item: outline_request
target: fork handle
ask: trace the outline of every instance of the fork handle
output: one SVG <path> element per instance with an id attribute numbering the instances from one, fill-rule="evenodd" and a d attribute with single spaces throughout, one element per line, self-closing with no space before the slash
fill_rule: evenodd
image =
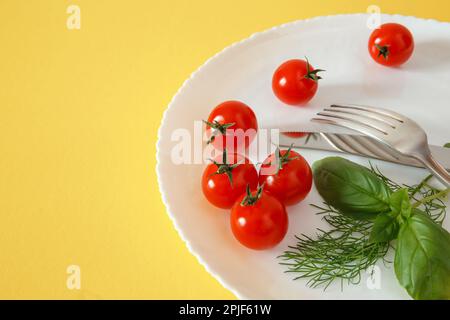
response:
<path id="1" fill-rule="evenodd" d="M 413 155 L 413 157 L 422 162 L 440 181 L 448 188 L 450 187 L 450 175 L 448 171 L 438 162 L 434 159 L 430 152 L 424 155 L 422 154 L 417 154 Z"/>

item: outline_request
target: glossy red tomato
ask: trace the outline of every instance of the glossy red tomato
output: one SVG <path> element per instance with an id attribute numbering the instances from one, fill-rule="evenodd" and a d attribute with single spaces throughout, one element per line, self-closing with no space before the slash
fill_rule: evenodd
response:
<path id="1" fill-rule="evenodd" d="M 387 23 L 382 25 L 378 29 L 374 30 L 369 39 L 368 46 L 370 54 L 375 61 L 386 66 L 398 66 L 406 62 L 412 55 L 414 48 L 414 41 L 413 36 L 409 30 L 402 25 L 395 23 Z"/>
<path id="2" fill-rule="evenodd" d="M 310 133 L 306 132 L 283 132 L 282 134 L 288 137 L 293 138 L 301 138 L 306 136 Z"/>
<path id="3" fill-rule="evenodd" d="M 278 162 L 275 155 L 276 153 L 270 155 L 263 163 L 260 169 L 259 176 L 259 181 L 260 185 L 264 184 L 265 191 L 273 195 L 286 205 L 292 205 L 301 201 L 307 196 L 311 189 L 312 185 L 312 172 L 308 163 L 301 155 L 294 151 L 290 150 L 278 150 L 275 152 L 279 152 Z"/>
<path id="4" fill-rule="evenodd" d="M 202 189 L 205 196 L 210 203 L 217 207 L 227 209 L 231 208 L 238 197 L 245 193 L 246 188 L 249 183 L 251 188 L 256 188 L 258 184 L 258 174 L 254 165 L 244 156 L 236 154 L 232 154 L 226 155 L 225 151 L 225 157 L 221 156 L 215 159 L 213 163 L 209 164 L 205 169 L 202 178 Z"/>
<path id="5" fill-rule="evenodd" d="M 213 144 L 215 148 L 222 151 L 226 148 L 231 152 L 242 152 L 250 145 L 256 134 L 258 127 L 256 116 L 251 108 L 245 104 L 239 101 L 227 101 L 220 104 L 213 109 L 208 118 L 206 129 L 206 131 L 209 141 Z"/>
<path id="6" fill-rule="evenodd" d="M 288 218 L 286 210 L 283 204 L 275 197 L 265 192 L 261 188 L 251 194 L 249 189 L 247 194 L 243 194 L 236 202 L 231 211 L 230 220 L 232 232 L 237 240 L 246 247 L 257 250 L 267 249 L 273 247 L 283 240 L 288 228 Z"/>
<path id="7" fill-rule="evenodd" d="M 294 60 L 289 60 L 280 65 L 273 75 L 272 84 L 272 88 L 275 95 L 284 103 L 292 105 L 298 105 L 307 103 L 308 101 L 312 99 L 316 92 L 318 87 L 318 80 L 322 78 L 317 73 L 324 70 L 318 69 L 314 69 L 307 60 L 293 59 Z"/>

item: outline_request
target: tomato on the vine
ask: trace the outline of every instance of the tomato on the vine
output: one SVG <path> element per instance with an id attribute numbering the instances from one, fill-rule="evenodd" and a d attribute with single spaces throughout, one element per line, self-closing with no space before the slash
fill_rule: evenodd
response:
<path id="1" fill-rule="evenodd" d="M 321 78 L 317 73 L 325 70 L 315 69 L 309 64 L 308 60 L 292 59 L 294 60 L 289 60 L 280 65 L 274 73 L 272 80 L 272 88 L 275 95 L 284 103 L 292 105 L 298 105 L 307 103 L 308 101 L 312 99 L 316 92 L 318 87 L 318 82 Z"/>
<path id="2" fill-rule="evenodd" d="M 275 197 L 267 193 L 261 187 L 256 191 L 252 192 L 248 187 L 247 192 L 238 198 L 231 211 L 230 220 L 232 232 L 237 240 L 242 244 L 250 249 L 259 250 L 268 249 L 275 246 L 282 241 L 286 234 L 288 227 L 288 218 L 286 210 L 283 204 Z"/>
<path id="3" fill-rule="evenodd" d="M 387 66 L 398 66 L 406 62 L 412 55 L 414 48 L 414 41 L 412 33 L 407 28 L 400 24 L 394 23 L 387 23 L 380 26 L 379 28 L 374 30 L 369 38 L 368 47 L 371 57 L 378 63 Z"/>
<path id="4" fill-rule="evenodd" d="M 215 148 L 221 150 L 227 149 L 231 152 L 241 152 L 248 148 L 248 147 L 256 135 L 258 127 L 257 120 L 255 114 L 251 108 L 245 104 L 239 101 L 226 101 L 215 107 L 210 114 L 206 122 L 206 131 L 208 138 L 208 143 L 212 143 Z"/>
<path id="5" fill-rule="evenodd" d="M 245 157 L 236 153 L 228 155 L 225 149 L 224 153 L 205 168 L 202 178 L 202 192 L 210 203 L 219 208 L 228 209 L 232 207 L 238 197 L 245 193 L 246 187 L 249 184 L 251 188 L 256 188 L 258 184 L 258 174 L 254 165 Z"/>
<path id="6" fill-rule="evenodd" d="M 277 149 L 274 153 L 268 156 L 261 166 L 259 174 L 259 181 L 260 185 L 264 184 L 265 191 L 273 195 L 286 205 L 293 205 L 301 201 L 307 196 L 311 189 L 312 185 L 312 171 L 307 161 L 299 154 L 290 148 L 287 150 L 281 150 Z"/>

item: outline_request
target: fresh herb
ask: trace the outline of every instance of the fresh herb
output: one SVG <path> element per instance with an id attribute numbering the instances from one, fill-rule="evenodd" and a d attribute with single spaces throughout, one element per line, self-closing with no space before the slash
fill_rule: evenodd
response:
<path id="1" fill-rule="evenodd" d="M 394 239 L 396 239 L 399 232 L 400 226 L 411 214 L 412 208 L 407 189 L 401 188 L 390 195 L 390 205 L 391 211 L 387 212 L 381 213 L 376 218 L 370 235 L 369 242 L 388 242 Z"/>
<path id="2" fill-rule="evenodd" d="M 436 223 L 442 224 L 446 216 L 446 205 L 444 201 L 445 197 L 449 192 L 449 188 L 442 190 L 438 189 L 430 185 L 429 182 L 433 176 L 429 174 L 422 182 L 416 186 L 410 187 L 408 191 L 410 196 L 410 199 L 414 202 L 413 206 L 418 209 L 427 213 Z"/>
<path id="3" fill-rule="evenodd" d="M 443 199 L 445 198 L 442 192 L 446 193 L 450 190 L 447 189 L 443 191 L 430 185 L 429 182 L 433 176 L 431 174 L 426 177 L 418 184 L 413 186 L 401 185 L 391 180 L 381 173 L 379 169 L 371 164 L 370 165 L 370 170 L 375 174 L 392 190 L 397 190 L 401 188 L 407 188 L 409 197 L 413 201 L 415 201 L 416 207 L 431 216 L 434 221 L 441 224 L 446 215 L 446 205 Z M 425 201 L 423 200 L 433 198 L 433 201 Z"/>
<path id="4" fill-rule="evenodd" d="M 296 236 L 297 242 L 296 246 L 289 246 L 290 250 L 286 251 L 279 257 L 283 260 L 281 264 L 289 267 L 287 272 L 298 274 L 295 279 L 308 279 L 307 285 L 313 287 L 322 287 L 326 288 L 335 280 L 340 280 L 341 288 L 345 284 L 358 284 L 361 279 L 361 272 L 385 257 L 389 247 L 389 243 L 369 243 L 368 241 L 373 223 L 366 220 L 356 220 L 343 214 L 325 203 L 323 207 L 311 205 L 319 210 L 318 214 L 331 226 L 331 231 L 317 230 L 317 237 L 314 239 L 306 235 Z"/>
<path id="5" fill-rule="evenodd" d="M 395 257 L 395 271 L 398 281 L 407 291 L 412 298 L 432 300 L 441 299 L 450 299 L 450 234 L 444 229 L 433 221 L 429 216 L 418 210 L 415 210 L 413 215 L 402 225 L 398 239 Z"/>
<path id="6" fill-rule="evenodd" d="M 314 182 L 319 193 L 327 203 L 342 213 L 356 219 L 374 219 L 379 213 L 389 211 L 389 199 L 391 190 L 376 174 L 365 167 L 340 157 L 328 157 L 313 163 L 313 170 Z"/>
<path id="7" fill-rule="evenodd" d="M 391 240 L 398 238 L 395 260 L 395 269 L 399 281 L 413 298 L 422 299 L 447 297 L 450 290 L 450 282 L 449 233 L 440 225 L 445 216 L 445 204 L 443 199 L 449 191 L 436 189 L 429 184 L 430 176 L 426 177 L 422 182 L 414 186 L 400 185 L 385 176 L 375 167 L 366 168 L 339 157 L 330 157 L 316 162 L 313 166 L 316 186 L 325 201 L 324 207 L 314 206 L 330 226 L 330 231 L 318 230 L 315 238 L 304 235 L 297 237 L 297 245 L 292 247 L 281 256 L 282 264 L 288 266 L 288 271 L 298 275 L 295 279 L 307 278 L 310 287 L 328 286 L 335 280 L 341 280 L 341 286 L 345 283 L 359 283 L 362 272 L 380 260 L 387 264 L 386 255 L 391 247 Z M 411 247 L 418 251 L 418 256 L 411 254 Z M 415 237 L 415 242 L 411 237 L 412 233 Z M 437 271 L 433 276 L 430 271 Z"/>

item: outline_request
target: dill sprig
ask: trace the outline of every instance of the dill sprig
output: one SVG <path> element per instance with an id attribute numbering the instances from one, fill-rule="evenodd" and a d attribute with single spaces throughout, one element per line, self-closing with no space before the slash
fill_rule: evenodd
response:
<path id="1" fill-rule="evenodd" d="M 448 194 L 449 189 L 444 190 L 440 190 L 428 184 L 429 181 L 432 177 L 432 175 L 428 175 L 419 185 L 413 186 L 408 188 L 408 192 L 410 196 L 410 198 L 416 202 L 416 204 L 421 204 L 417 208 L 423 211 L 429 215 L 433 220 L 441 225 L 444 220 L 446 216 L 446 205 L 444 201 L 446 199 L 443 197 L 437 197 L 441 193 Z M 431 201 L 424 201 L 424 199 L 429 199 L 435 197 L 434 199 Z"/>
<path id="2" fill-rule="evenodd" d="M 325 202 L 323 207 L 311 205 L 319 210 L 318 214 L 333 228 L 329 231 L 317 229 L 317 238 L 314 239 L 304 234 L 296 236 L 297 242 L 296 246 L 289 246 L 290 250 L 284 252 L 280 257 L 284 261 L 280 263 L 288 267 L 287 272 L 300 274 L 294 280 L 308 278 L 307 285 L 314 287 L 324 286 L 325 290 L 334 280 L 339 279 L 343 288 L 344 283 L 353 284 L 359 283 L 361 279 L 361 273 L 380 259 L 384 259 L 389 248 L 389 243 L 375 243 L 369 244 L 368 240 L 373 223 L 368 221 L 357 220 L 341 214 Z"/>
<path id="3" fill-rule="evenodd" d="M 283 261 L 279 263 L 288 267 L 286 272 L 296 274 L 294 280 L 301 279 L 308 279 L 307 285 L 314 288 L 321 287 L 325 289 L 336 280 L 340 281 L 342 290 L 345 284 L 358 284 L 361 280 L 361 273 L 366 270 L 380 260 L 387 264 L 392 262 L 385 258 L 391 246 L 390 242 L 369 243 L 369 237 L 373 225 L 373 221 L 356 220 L 340 213 L 325 202 L 323 206 L 311 205 L 318 210 L 317 214 L 322 216 L 323 220 L 327 222 L 330 227 L 329 231 L 317 229 L 316 237 L 312 238 L 304 234 L 296 236 L 297 244 L 292 246 L 279 257 Z M 428 183 L 432 176 L 428 176 L 417 185 L 411 186 L 398 184 L 382 174 L 378 168 L 370 164 L 370 170 L 375 174 L 394 191 L 403 188 L 407 188 L 411 200 L 416 203 L 418 208 L 429 214 L 432 219 L 439 223 L 444 220 L 446 212 L 446 206 L 440 195 L 447 192 L 433 187 Z"/>
<path id="4" fill-rule="evenodd" d="M 373 166 L 370 162 L 370 170 L 375 174 L 393 191 L 395 191 L 401 188 L 407 188 L 409 196 L 412 201 L 421 205 L 416 207 L 428 214 L 436 223 L 442 224 L 446 216 L 446 210 L 445 197 L 439 197 L 435 198 L 431 201 L 423 201 L 423 199 L 434 197 L 443 192 L 447 193 L 448 190 L 441 190 L 430 185 L 429 183 L 433 176 L 431 174 L 425 177 L 419 184 L 411 186 L 404 184 L 399 184 L 386 177 L 379 169 L 380 168 Z"/>

